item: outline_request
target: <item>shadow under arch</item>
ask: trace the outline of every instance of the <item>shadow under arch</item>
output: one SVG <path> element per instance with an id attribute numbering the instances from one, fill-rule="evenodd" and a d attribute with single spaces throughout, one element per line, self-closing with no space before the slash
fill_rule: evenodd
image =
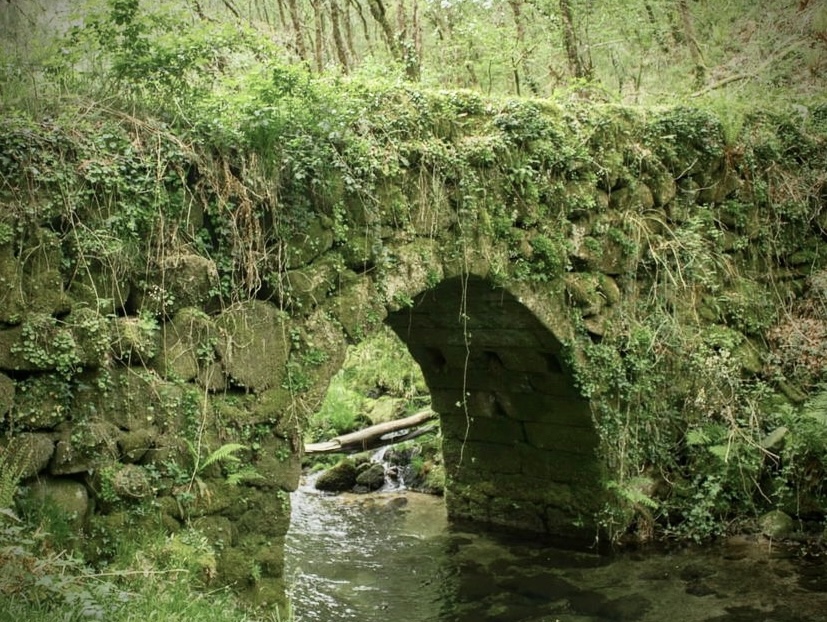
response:
<path id="1" fill-rule="evenodd" d="M 593 424 L 589 402 L 580 395 L 562 357 L 562 344 L 525 304 L 508 291 L 478 276 L 452 277 L 415 296 L 411 306 L 389 314 L 386 322 L 405 344 L 421 368 L 432 397 L 432 407 L 440 418 L 443 436 L 442 447 L 446 470 L 446 506 L 451 520 L 546 534 L 554 539 L 589 543 L 598 535 L 596 516 L 603 506 L 603 470 L 597 454 L 599 439 Z"/>

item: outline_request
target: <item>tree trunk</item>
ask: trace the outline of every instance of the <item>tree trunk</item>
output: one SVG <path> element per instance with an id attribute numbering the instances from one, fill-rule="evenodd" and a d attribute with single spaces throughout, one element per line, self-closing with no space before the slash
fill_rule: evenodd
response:
<path id="1" fill-rule="evenodd" d="M 683 27 L 683 33 L 692 59 L 695 66 L 696 83 L 699 87 L 704 83 L 706 74 L 706 67 L 702 52 L 698 42 L 687 0 L 677 0 L 678 9 Z"/>
<path id="2" fill-rule="evenodd" d="M 367 0 L 371 14 L 379 26 L 391 55 L 397 60 L 402 61 L 399 47 L 388 19 L 386 10 L 382 0 Z"/>
<path id="3" fill-rule="evenodd" d="M 325 442 L 308 444 L 304 448 L 305 454 L 358 452 L 410 439 L 423 433 L 432 431 L 433 427 L 429 427 L 425 431 L 411 430 L 411 428 L 416 428 L 436 417 L 436 413 L 428 409 L 405 418 L 375 425 L 356 432 L 339 436 Z"/>
<path id="4" fill-rule="evenodd" d="M 315 33 L 314 42 L 314 59 L 317 72 L 321 73 L 324 68 L 324 36 L 323 13 L 321 5 L 322 3 L 318 1 L 311 2 L 313 7 L 314 17 L 314 29 Z"/>
<path id="5" fill-rule="evenodd" d="M 305 44 L 303 30 L 297 0 L 286 0 L 293 29 L 295 50 L 301 60 L 306 61 L 307 59 L 307 50 Z"/>
<path id="6" fill-rule="evenodd" d="M 590 70 L 583 61 L 579 52 L 577 38 L 574 27 L 574 22 L 570 5 L 569 0 L 560 0 L 559 4 L 563 26 L 563 41 L 571 74 L 576 78 L 580 79 L 589 78 L 591 73 Z"/>
<path id="7" fill-rule="evenodd" d="M 334 45 L 340 63 L 344 72 L 348 74 L 349 68 L 349 61 L 347 52 L 340 28 L 341 18 L 341 11 L 338 4 L 338 0 L 330 0 L 331 16 L 331 28 Z"/>

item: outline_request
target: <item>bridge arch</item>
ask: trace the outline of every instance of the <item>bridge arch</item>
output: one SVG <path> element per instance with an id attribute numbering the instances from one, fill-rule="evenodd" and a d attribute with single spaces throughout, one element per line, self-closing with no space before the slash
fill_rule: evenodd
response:
<path id="1" fill-rule="evenodd" d="M 445 461 L 447 509 L 451 518 L 581 540 L 596 537 L 595 518 L 602 504 L 600 463 L 597 453 L 599 438 L 593 424 L 589 402 L 580 395 L 569 372 L 562 342 L 516 295 L 480 276 L 451 277 L 413 297 L 411 305 L 389 314 L 385 321 L 405 344 L 421 368 L 431 394 L 433 408 L 441 420 L 443 457 Z"/>

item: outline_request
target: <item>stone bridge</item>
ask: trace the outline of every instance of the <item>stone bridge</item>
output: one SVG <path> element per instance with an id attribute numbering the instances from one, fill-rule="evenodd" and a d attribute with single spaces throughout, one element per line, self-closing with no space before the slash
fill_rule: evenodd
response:
<path id="1" fill-rule="evenodd" d="M 560 106 L 530 101 L 483 102 L 476 94 L 416 94 L 404 90 L 371 100 L 376 118 L 386 116 L 398 125 L 364 139 L 375 156 L 368 171 L 352 152 L 339 167 L 271 179 L 243 154 L 210 156 L 179 152 L 157 172 L 126 179 L 116 192 L 93 174 L 103 166 L 112 177 L 134 166 L 138 142 L 116 120 L 108 146 L 50 126 L 5 119 L 0 127 L 0 148 L 16 158 L 2 160 L 0 235 L 0 416 L 8 465 L 13 463 L 34 499 L 54 498 L 76 517 L 78 527 L 99 534 L 136 524 L 199 528 L 215 543 L 216 580 L 236 586 L 260 603 L 283 599 L 283 539 L 289 523 L 289 496 L 299 479 L 302 420 L 317 407 L 348 346 L 387 322 L 420 364 L 441 422 L 448 512 L 454 518 L 592 542 L 611 524 L 621 531 L 636 513 L 609 487 L 648 465 L 625 463 L 622 429 L 610 415 L 648 406 L 629 402 L 635 375 L 631 326 L 658 310 L 674 325 L 724 334 L 738 375 L 759 373 L 763 334 L 781 302 L 802 291 L 807 275 L 823 264 L 824 200 L 824 110 L 803 118 L 754 117 L 737 143 L 726 139 L 721 120 L 691 108 L 638 111 L 612 106 Z M 656 352 L 659 368 L 676 370 L 670 390 L 692 390 L 655 337 L 643 353 Z M 235 443 L 238 462 L 213 459 Z M 141 180 L 165 186 L 126 191 Z M 161 195 L 162 207 L 140 202 Z M 157 153 L 148 147 L 147 162 L 158 163 Z M 142 144 L 162 144 L 161 133 Z M 112 235 L 124 223 L 122 240 Z"/>

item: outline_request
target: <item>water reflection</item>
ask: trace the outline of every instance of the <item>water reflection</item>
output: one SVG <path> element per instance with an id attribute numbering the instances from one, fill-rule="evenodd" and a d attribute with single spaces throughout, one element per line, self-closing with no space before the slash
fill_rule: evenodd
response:
<path id="1" fill-rule="evenodd" d="M 372 621 L 427 622 L 606 622 L 610 621 L 673 622 L 824 622 L 827 618 L 827 567 L 817 560 L 804 561 L 746 540 L 732 540 L 725 546 L 660 553 L 628 553 L 610 558 L 555 549 L 524 541 L 511 541 L 449 528 L 441 499 L 409 492 L 362 496 L 355 495 L 323 496 L 306 486 L 294 493 L 292 524 L 287 543 L 287 569 L 296 622 Z"/>

